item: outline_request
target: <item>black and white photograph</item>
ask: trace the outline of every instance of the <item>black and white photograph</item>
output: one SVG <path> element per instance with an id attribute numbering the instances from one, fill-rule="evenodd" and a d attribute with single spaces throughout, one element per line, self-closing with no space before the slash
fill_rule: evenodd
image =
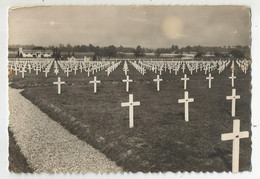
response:
<path id="1" fill-rule="evenodd" d="M 122 173 L 209 172 L 227 172 L 232 174 L 252 171 L 252 77 L 251 73 L 252 65 L 256 59 L 252 58 L 252 20 L 251 7 L 243 5 L 75 5 L 52 5 L 48 6 L 17 6 L 8 8 L 8 100 L 9 108 L 8 131 L 9 172 L 18 173 Z"/>

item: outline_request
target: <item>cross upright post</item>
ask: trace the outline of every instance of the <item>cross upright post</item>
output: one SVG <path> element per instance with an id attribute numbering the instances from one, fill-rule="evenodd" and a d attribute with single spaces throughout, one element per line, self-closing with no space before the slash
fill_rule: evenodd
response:
<path id="1" fill-rule="evenodd" d="M 185 121 L 188 122 L 189 120 L 189 102 L 194 102 L 194 98 L 189 98 L 188 95 L 188 91 L 185 91 L 184 95 L 184 99 L 180 99 L 179 98 L 178 103 L 184 103 L 185 105 Z"/>
<path id="2" fill-rule="evenodd" d="M 186 74 L 184 74 L 184 78 L 181 78 L 181 80 L 184 80 L 184 89 L 188 88 L 187 87 L 187 80 L 189 80 L 189 77 L 188 79 Z"/>
<path id="3" fill-rule="evenodd" d="M 221 135 L 221 139 L 222 141 L 233 140 L 232 157 L 232 172 L 235 173 L 239 172 L 239 153 L 240 143 L 240 139 L 244 138 L 248 138 L 249 136 L 249 132 L 247 131 L 240 131 L 240 121 L 239 119 L 235 119 L 234 121 L 233 119 L 233 133 L 229 133 L 223 134 Z"/>
<path id="4" fill-rule="evenodd" d="M 234 79 L 236 79 L 236 76 L 234 76 L 234 72 L 232 70 L 232 74 L 231 77 L 228 78 L 232 80 L 232 87 L 234 87 Z"/>
<path id="5" fill-rule="evenodd" d="M 54 82 L 52 83 L 58 85 L 58 94 L 61 94 L 61 85 L 66 83 L 63 81 L 62 82 L 60 77 L 58 77 L 58 82 Z"/>
<path id="6" fill-rule="evenodd" d="M 133 99 L 133 94 L 129 94 L 129 102 L 121 103 L 121 106 L 124 107 L 129 107 L 129 127 L 132 128 L 134 127 L 134 108 L 132 107 L 136 106 L 139 106 L 140 104 L 140 102 L 134 102 Z"/>
<path id="7" fill-rule="evenodd" d="M 157 91 L 160 91 L 160 81 L 162 81 L 162 78 L 161 80 L 159 75 L 157 75 L 157 78 L 152 81 L 157 82 Z"/>
<path id="8" fill-rule="evenodd" d="M 97 91 L 97 83 L 101 83 L 101 81 L 97 81 L 96 78 L 96 76 L 94 76 L 94 81 L 90 81 L 90 83 L 94 83 L 94 93 L 98 92 Z"/>
<path id="9" fill-rule="evenodd" d="M 133 80 L 131 79 L 129 79 L 129 75 L 127 75 L 127 79 L 121 81 L 126 82 L 126 92 L 129 92 L 129 82 L 133 82 Z"/>
<path id="10" fill-rule="evenodd" d="M 208 80 L 209 80 L 209 88 L 211 88 L 212 80 L 215 78 L 211 76 L 211 74 L 210 72 L 208 77 L 205 78 Z"/>
<path id="11" fill-rule="evenodd" d="M 232 89 L 232 96 L 226 96 L 227 101 L 228 100 L 232 100 L 232 117 L 236 116 L 235 115 L 236 100 L 239 99 L 240 99 L 240 95 L 236 95 L 236 89 Z"/>

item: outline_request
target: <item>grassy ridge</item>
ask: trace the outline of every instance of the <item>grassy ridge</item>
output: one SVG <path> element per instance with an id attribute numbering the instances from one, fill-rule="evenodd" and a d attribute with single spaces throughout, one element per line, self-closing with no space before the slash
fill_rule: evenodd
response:
<path id="1" fill-rule="evenodd" d="M 162 74 L 161 92 L 156 92 L 156 84 L 152 81 L 157 75 L 149 71 L 144 77 L 130 65 L 130 79 L 135 80 L 130 85 L 130 93 L 134 95 L 134 101 L 140 101 L 141 105 L 134 108 L 135 114 L 135 127 L 129 130 L 128 108 L 122 108 L 120 104 L 128 101 L 128 95 L 125 91 L 125 83 L 120 82 L 124 77 L 122 69 L 123 62 L 108 78 L 104 71 L 97 73 L 97 79 L 102 81 L 98 88 L 98 94 L 93 94 L 93 84 L 88 84 L 93 77 L 87 77 L 87 73 L 72 75 L 68 78 L 62 73 L 62 80 L 66 80 L 66 85 L 62 86 L 62 94 L 57 96 L 57 86 L 51 83 L 57 79 L 56 75 L 52 74 L 46 79 L 43 74 L 37 78 L 33 75 L 28 75 L 24 80 L 17 76 L 12 76 L 10 80 L 14 82 L 11 86 L 19 88 L 27 88 L 21 93 L 52 118 L 58 122 L 71 132 L 90 144 L 128 171 L 136 172 L 141 171 L 145 172 L 186 171 L 231 171 L 232 141 L 224 142 L 220 139 L 221 134 L 232 132 L 233 122 L 231 115 L 231 102 L 225 99 L 227 95 L 231 95 L 231 82 L 228 78 L 232 72 L 228 69 L 219 76 L 216 71 L 211 74 L 215 77 L 212 83 L 212 89 L 208 89 L 208 82 L 203 72 L 189 76 L 188 86 L 189 96 L 195 99 L 194 103 L 190 103 L 190 122 L 184 122 L 184 104 L 178 104 L 178 100 L 184 97 L 183 83 L 180 79 L 183 75 L 181 71 L 177 76 L 167 73 Z M 251 131 L 251 81 L 250 70 L 246 75 L 237 69 L 236 73 L 237 79 L 235 83 L 237 92 L 242 97 L 237 102 L 237 118 L 241 120 L 241 130 Z M 251 170 L 251 139 L 242 139 L 240 147 L 240 171 Z"/>

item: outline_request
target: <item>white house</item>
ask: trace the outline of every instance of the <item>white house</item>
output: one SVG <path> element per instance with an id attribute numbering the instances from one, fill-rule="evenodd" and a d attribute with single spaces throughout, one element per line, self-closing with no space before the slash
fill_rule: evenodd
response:
<path id="1" fill-rule="evenodd" d="M 52 57 L 53 53 L 51 50 L 23 50 L 20 46 L 18 53 L 20 57 L 35 58 L 48 58 Z"/>

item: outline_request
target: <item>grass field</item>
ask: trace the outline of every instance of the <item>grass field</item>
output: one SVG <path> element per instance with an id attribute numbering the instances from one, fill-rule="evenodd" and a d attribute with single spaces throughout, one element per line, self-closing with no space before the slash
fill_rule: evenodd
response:
<path id="1" fill-rule="evenodd" d="M 63 72 L 58 75 L 67 84 L 62 86 L 62 94 L 57 96 L 57 85 L 51 84 L 58 79 L 52 70 L 46 79 L 43 72 L 38 75 L 26 73 L 23 80 L 20 74 L 10 76 L 11 87 L 26 89 L 21 93 L 52 118 L 80 139 L 90 144 L 114 161 L 126 171 L 136 172 L 140 171 L 144 172 L 189 171 L 206 171 L 213 172 L 231 171 L 232 153 L 232 141 L 221 141 L 221 134 L 233 132 L 233 119 L 241 119 L 241 131 L 249 130 L 251 135 L 251 77 L 250 70 L 245 74 L 239 69 L 234 72 L 236 76 L 235 87 L 241 99 L 237 101 L 235 118 L 231 118 L 231 101 L 226 101 L 226 96 L 230 96 L 232 91 L 231 82 L 228 78 L 232 73 L 229 67 L 220 75 L 215 71 L 211 73 L 214 78 L 211 89 L 208 88 L 208 82 L 203 72 L 199 72 L 192 75 L 187 74 L 190 79 L 187 86 L 189 97 L 194 98 L 194 102 L 189 104 L 190 122 L 184 122 L 184 104 L 179 104 L 178 100 L 184 97 L 183 81 L 179 80 L 184 76 L 180 69 L 178 76 L 164 71 L 161 77 L 163 81 L 160 86 L 161 92 L 156 92 L 156 83 L 152 81 L 157 75 L 149 71 L 143 76 L 129 64 L 129 76 L 135 81 L 130 84 L 130 94 L 134 94 L 134 101 L 140 101 L 141 105 L 134 108 L 134 118 L 135 128 L 129 129 L 128 108 L 121 107 L 121 102 L 128 102 L 128 95 L 125 91 L 125 83 L 121 83 L 125 77 L 122 68 L 122 64 L 107 78 L 105 71 L 99 72 L 95 75 L 101 82 L 98 86 L 98 92 L 93 94 L 93 84 L 89 84 L 89 80 L 93 80 L 93 76 L 87 77 L 87 73 L 67 76 Z M 240 148 L 240 171 L 246 171 L 251 170 L 251 139 L 241 139 Z"/>

